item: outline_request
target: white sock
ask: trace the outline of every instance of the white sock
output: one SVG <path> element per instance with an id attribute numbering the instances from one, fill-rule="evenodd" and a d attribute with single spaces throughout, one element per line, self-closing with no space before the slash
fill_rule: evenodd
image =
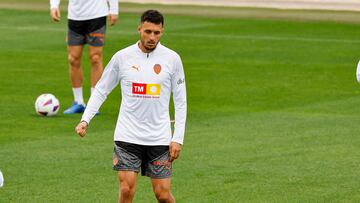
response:
<path id="1" fill-rule="evenodd" d="M 83 94 L 82 87 L 78 87 L 80 88 L 72 88 L 75 102 L 77 102 L 79 104 L 84 104 Z"/>
<path id="2" fill-rule="evenodd" d="M 91 95 L 95 89 L 94 87 L 91 87 Z"/>

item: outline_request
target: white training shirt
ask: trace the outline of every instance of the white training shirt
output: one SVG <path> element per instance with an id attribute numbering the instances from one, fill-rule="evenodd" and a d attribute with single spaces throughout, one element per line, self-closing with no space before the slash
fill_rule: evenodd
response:
<path id="1" fill-rule="evenodd" d="M 101 17 L 106 16 L 110 14 L 118 15 L 118 0 L 69 0 L 68 9 L 68 19 L 75 20 L 88 20 Z M 60 0 L 50 0 L 50 8 L 59 8 Z"/>
<path id="2" fill-rule="evenodd" d="M 158 43 L 156 49 L 150 53 L 145 53 L 138 47 L 138 43 L 121 50 L 116 53 L 106 67 L 101 78 L 97 84 L 89 101 L 81 120 L 85 121 L 89 123 L 99 109 L 109 93 L 120 83 L 122 96 L 120 110 L 114 134 L 114 140 L 143 145 L 169 145 L 171 141 L 183 144 L 187 109 L 185 80 L 183 66 L 179 55 L 175 52 Z M 169 112 L 169 103 L 172 92 L 175 109 L 175 122 L 174 135 L 171 134 L 171 126 Z"/>

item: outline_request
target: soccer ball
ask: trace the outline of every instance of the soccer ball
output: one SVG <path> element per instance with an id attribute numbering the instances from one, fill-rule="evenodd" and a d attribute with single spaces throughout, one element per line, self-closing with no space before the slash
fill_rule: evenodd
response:
<path id="1" fill-rule="evenodd" d="M 46 93 L 48 94 L 42 94 L 36 99 L 35 106 L 36 113 L 42 116 L 52 116 L 56 115 L 60 107 L 59 101 L 54 95 L 50 94 Z"/>

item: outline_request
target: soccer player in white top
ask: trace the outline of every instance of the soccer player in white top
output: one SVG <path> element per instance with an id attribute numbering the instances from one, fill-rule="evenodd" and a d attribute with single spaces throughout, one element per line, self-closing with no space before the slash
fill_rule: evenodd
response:
<path id="1" fill-rule="evenodd" d="M 163 33 L 164 20 L 162 14 L 155 10 L 148 10 L 142 14 L 138 31 L 141 39 L 135 44 L 117 52 L 109 62 L 90 99 L 80 122 L 74 129 L 81 137 L 85 136 L 88 125 L 108 95 L 120 83 L 122 96 L 121 105 L 114 136 L 115 145 L 114 150 L 114 170 L 118 170 L 119 184 L 119 202 L 131 202 L 135 194 L 136 186 L 136 178 L 138 173 L 150 177 L 155 195 L 159 202 L 176 202 L 170 190 L 170 179 L 172 172 L 172 162 L 179 157 L 184 138 L 187 105 L 186 98 L 185 76 L 181 59 L 177 53 L 160 44 L 160 39 Z M 175 109 L 175 127 L 172 135 L 169 111 L 169 101 L 172 92 Z"/>
<path id="2" fill-rule="evenodd" d="M 83 113 L 85 106 L 82 88 L 83 75 L 81 67 L 81 61 L 84 44 L 89 44 L 89 57 L 91 64 L 91 92 L 100 78 L 103 72 L 102 55 L 106 26 L 106 17 L 109 16 L 110 24 L 113 25 L 117 22 L 118 16 L 118 0 L 69 0 L 68 9 L 68 32 L 67 37 L 68 61 L 70 68 L 70 76 L 74 98 L 74 102 L 72 106 L 64 111 L 65 114 Z M 56 22 L 60 21 L 60 12 L 59 8 L 60 0 L 50 0 L 50 6 L 51 10 L 50 14 L 53 20 Z"/>

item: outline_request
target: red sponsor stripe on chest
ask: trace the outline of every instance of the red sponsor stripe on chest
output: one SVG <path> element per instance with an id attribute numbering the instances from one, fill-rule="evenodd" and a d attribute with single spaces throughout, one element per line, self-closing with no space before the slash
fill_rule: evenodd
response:
<path id="1" fill-rule="evenodd" d="M 146 84 L 136 83 L 132 83 L 132 93 L 135 94 L 146 94 Z"/>

